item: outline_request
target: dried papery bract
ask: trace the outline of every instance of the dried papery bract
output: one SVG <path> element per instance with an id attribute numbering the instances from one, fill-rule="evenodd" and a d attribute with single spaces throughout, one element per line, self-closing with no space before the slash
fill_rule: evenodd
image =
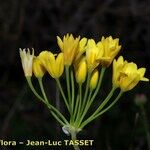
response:
<path id="1" fill-rule="evenodd" d="M 30 49 L 28 47 L 27 51 L 26 49 L 21 49 L 20 47 L 19 51 L 20 49 L 20 54 L 23 70 L 26 77 L 31 76 L 32 76 L 32 66 L 34 55 L 34 50 L 32 47 L 32 53 L 30 53 Z"/>

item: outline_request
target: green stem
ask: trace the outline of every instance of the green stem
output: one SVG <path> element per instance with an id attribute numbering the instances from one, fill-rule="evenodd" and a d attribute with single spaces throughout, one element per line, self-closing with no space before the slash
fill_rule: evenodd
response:
<path id="1" fill-rule="evenodd" d="M 68 124 L 68 122 L 64 116 L 57 110 L 59 109 L 57 109 L 49 103 L 48 99 L 45 93 L 45 91 L 43 85 L 42 78 L 38 78 L 39 83 L 41 90 L 42 93 L 45 101 L 44 103 L 46 104 L 49 109 L 53 109 L 65 123 Z M 54 115 L 57 115 L 52 112 L 51 113 Z"/>
<path id="2" fill-rule="evenodd" d="M 98 83 L 95 91 L 91 99 L 91 96 L 92 92 L 90 89 L 90 93 L 88 99 L 88 100 L 85 107 L 84 106 L 83 112 L 81 118 L 79 122 L 79 127 L 86 114 L 93 102 L 101 86 L 102 81 L 106 68 L 102 68 L 101 71 Z"/>
<path id="3" fill-rule="evenodd" d="M 74 122 L 77 116 L 77 112 L 79 104 L 80 99 L 78 94 L 77 96 L 75 106 L 74 112 L 73 114 L 73 118 Z"/>
<path id="4" fill-rule="evenodd" d="M 77 140 L 76 133 L 73 129 L 71 132 L 71 138 L 74 142 L 75 141 Z M 74 144 L 73 146 L 75 150 L 80 150 L 79 146 Z"/>
<path id="5" fill-rule="evenodd" d="M 106 105 L 113 95 L 114 91 L 115 91 L 116 87 L 113 87 L 108 95 L 105 99 L 100 105 L 97 109 L 93 114 L 93 116 L 97 114 L 98 112 L 102 110 L 105 105 Z"/>
<path id="6" fill-rule="evenodd" d="M 83 109 L 83 113 L 82 113 L 79 121 L 78 126 L 79 127 L 81 123 L 84 118 L 84 117 L 86 114 L 92 103 L 93 102 L 89 100 L 91 100 L 92 90 L 90 90 L 90 94 L 89 94 L 87 102 L 84 110 Z"/>
<path id="7" fill-rule="evenodd" d="M 62 96 L 66 106 L 67 106 L 68 111 L 70 112 L 69 105 L 67 101 L 66 97 L 64 93 L 61 85 L 59 79 L 56 79 L 56 81 Z"/>
<path id="8" fill-rule="evenodd" d="M 101 86 L 102 81 L 106 68 L 102 68 L 101 70 L 99 79 L 98 84 L 94 93 L 91 99 L 92 102 L 95 98 L 97 94 L 98 93 Z"/>
<path id="9" fill-rule="evenodd" d="M 76 122 L 77 125 L 80 118 L 81 109 L 82 107 L 81 108 L 82 102 L 82 84 L 79 84 L 79 102 L 77 115 L 76 119 L 75 123 Z"/>
<path id="10" fill-rule="evenodd" d="M 37 98 L 43 102 L 44 102 L 44 100 L 36 91 L 31 81 L 31 77 L 26 77 L 26 79 L 31 90 Z"/>
<path id="11" fill-rule="evenodd" d="M 70 105 L 71 103 L 71 96 L 70 87 L 70 83 L 69 70 L 69 66 L 66 66 L 65 69 L 66 75 L 66 79 L 67 89 L 69 102 L 69 106 L 72 106 Z"/>
<path id="12" fill-rule="evenodd" d="M 50 110 L 55 119 L 63 126 L 66 124 L 70 124 L 68 122 L 62 114 L 53 106 L 45 101 L 36 91 L 31 81 L 31 77 L 26 77 L 28 83 L 30 88 L 37 98 L 43 102 L 43 103 L 47 105 L 47 106 Z M 53 111 L 55 111 L 64 121 L 63 123 L 58 117 Z"/>
<path id="13" fill-rule="evenodd" d="M 82 105 L 80 112 L 80 114 L 81 116 L 84 109 L 86 104 L 86 100 L 88 95 L 89 86 L 91 74 L 91 72 L 89 72 L 87 77 L 87 81 L 86 85 L 85 92 Z"/>
<path id="14" fill-rule="evenodd" d="M 45 92 L 43 85 L 42 78 L 38 78 L 39 86 L 40 84 L 41 91 L 46 102 L 49 103 L 46 95 Z"/>
<path id="15" fill-rule="evenodd" d="M 140 106 L 141 110 L 142 117 L 143 119 L 143 123 L 146 134 L 147 140 L 148 150 L 150 150 L 150 134 L 148 124 L 148 120 L 146 115 L 145 110 L 143 105 Z"/>
<path id="16" fill-rule="evenodd" d="M 99 113 L 95 115 L 95 119 L 96 118 L 101 115 L 107 111 L 119 100 L 123 93 L 122 91 L 121 91 L 115 100 L 107 107 L 103 110 L 99 112 Z"/>
<path id="17" fill-rule="evenodd" d="M 92 118 L 103 109 L 103 108 L 108 102 L 112 96 L 114 92 L 115 89 L 114 86 L 108 95 L 105 99 L 96 110 L 87 120 L 93 120 Z M 90 121 L 86 121 L 88 122 Z"/>
<path id="18" fill-rule="evenodd" d="M 74 105 L 75 93 L 75 89 L 74 85 L 75 87 L 74 83 L 74 79 L 73 70 L 71 70 L 71 85 L 72 91 L 72 95 L 71 108 L 72 112 L 74 112 L 74 108 L 75 110 Z M 71 123 L 72 125 L 73 119 L 73 113 L 70 119 Z"/>
<path id="19" fill-rule="evenodd" d="M 120 92 L 114 101 L 107 107 L 103 110 L 93 116 L 93 115 L 87 119 L 87 120 L 82 123 L 80 127 L 81 129 L 86 125 L 101 115 L 106 112 L 119 100 L 123 93 L 123 91 L 120 91 Z"/>

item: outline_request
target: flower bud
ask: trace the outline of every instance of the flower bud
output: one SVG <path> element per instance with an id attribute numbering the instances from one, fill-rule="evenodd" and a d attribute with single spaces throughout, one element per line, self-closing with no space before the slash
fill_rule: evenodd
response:
<path id="1" fill-rule="evenodd" d="M 87 67 L 85 59 L 83 58 L 79 63 L 76 69 L 76 80 L 78 84 L 81 84 L 85 81 L 87 73 Z"/>
<path id="2" fill-rule="evenodd" d="M 39 58 L 40 57 L 35 57 L 33 60 L 33 72 L 36 77 L 39 78 L 43 77 L 44 73 L 45 73 L 45 69 L 43 65 L 42 64 L 42 63 Z"/>
<path id="3" fill-rule="evenodd" d="M 96 87 L 97 86 L 99 73 L 97 69 L 96 68 L 92 74 L 90 82 L 90 89 L 95 89 Z"/>

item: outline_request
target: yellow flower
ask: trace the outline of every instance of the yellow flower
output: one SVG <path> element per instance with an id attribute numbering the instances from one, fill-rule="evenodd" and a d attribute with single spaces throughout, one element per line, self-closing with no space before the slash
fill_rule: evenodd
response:
<path id="1" fill-rule="evenodd" d="M 61 39 L 58 35 L 57 38 L 57 42 L 60 48 L 64 55 L 64 64 L 70 66 L 74 60 L 77 54 L 78 47 L 80 38 L 80 36 L 76 38 L 74 38 L 72 34 L 70 35 L 68 34 L 62 38 L 64 39 L 62 41 Z"/>
<path id="2" fill-rule="evenodd" d="M 33 60 L 33 71 L 34 75 L 38 78 L 42 78 L 45 72 L 45 69 L 43 65 L 42 64 L 41 59 L 40 61 L 39 57 L 35 57 Z"/>
<path id="3" fill-rule="evenodd" d="M 98 81 L 99 73 L 97 69 L 96 68 L 92 74 L 90 82 L 90 89 L 95 89 L 97 85 Z"/>
<path id="4" fill-rule="evenodd" d="M 119 40 L 118 38 L 114 39 L 113 40 L 112 36 L 110 36 L 106 38 L 102 37 L 101 41 L 97 43 L 97 46 L 101 49 L 102 49 L 104 53 L 103 54 L 102 59 L 101 57 L 100 61 L 102 65 L 102 66 L 107 67 L 111 64 L 114 58 L 118 53 L 120 51 L 121 47 L 119 44 Z"/>
<path id="5" fill-rule="evenodd" d="M 30 50 L 28 48 L 26 53 L 26 49 L 23 49 L 23 51 L 20 47 L 20 54 L 22 65 L 24 72 L 25 76 L 27 77 L 27 76 L 31 77 L 32 75 L 32 66 L 34 54 L 34 49 L 32 49 L 32 54 L 30 54 Z"/>
<path id="6" fill-rule="evenodd" d="M 121 71 L 122 73 L 122 68 L 124 67 L 127 62 L 126 60 L 125 62 L 122 56 L 120 56 L 117 61 L 116 58 L 113 62 L 113 75 L 111 76 L 113 76 L 112 80 L 114 81 L 112 81 L 115 87 L 119 87 L 120 81 L 119 77 L 120 78 Z"/>
<path id="7" fill-rule="evenodd" d="M 76 80 L 78 84 L 81 84 L 85 81 L 87 73 L 87 67 L 86 63 L 85 58 L 82 58 L 78 65 L 75 67 L 75 72 L 76 70 L 75 74 L 76 76 Z"/>
<path id="8" fill-rule="evenodd" d="M 93 70 L 99 65 L 99 61 L 103 54 L 103 50 L 99 49 L 99 48 L 93 39 L 89 39 L 87 43 L 86 53 L 86 57 L 87 63 L 88 71 L 92 71 Z"/>
<path id="9" fill-rule="evenodd" d="M 120 87 L 122 91 L 127 91 L 132 89 L 137 85 L 139 81 L 148 81 L 150 80 L 144 77 L 144 76 L 146 69 L 144 68 L 140 68 L 138 69 L 136 64 L 132 62 L 130 63 L 129 63 L 126 61 L 124 61 L 122 56 L 120 57 L 119 57 L 117 61 L 115 60 L 114 59 L 113 66 L 113 82 L 114 86 L 119 87 Z"/>
<path id="10" fill-rule="evenodd" d="M 82 38 L 79 42 L 77 53 L 75 60 L 75 64 L 79 59 L 80 61 L 80 59 L 85 52 L 86 50 L 87 38 L 83 37 L 85 38 Z"/>
<path id="11" fill-rule="evenodd" d="M 52 77 L 56 79 L 60 77 L 62 74 L 64 70 L 64 57 L 63 53 L 59 53 L 55 59 L 55 55 L 53 53 L 46 51 L 44 51 L 40 53 L 39 57 L 46 70 L 47 70 Z"/>

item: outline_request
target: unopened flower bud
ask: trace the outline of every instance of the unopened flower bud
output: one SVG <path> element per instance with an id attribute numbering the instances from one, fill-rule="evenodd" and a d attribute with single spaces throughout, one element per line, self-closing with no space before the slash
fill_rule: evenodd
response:
<path id="1" fill-rule="evenodd" d="M 90 87 L 91 89 L 95 89 L 96 87 L 97 86 L 99 73 L 97 69 L 95 70 L 94 71 L 92 74 L 90 82 Z"/>
<path id="2" fill-rule="evenodd" d="M 81 84 L 85 81 L 87 73 L 87 67 L 85 59 L 83 58 L 79 63 L 77 68 L 76 71 L 76 79 L 77 83 Z"/>
<path id="3" fill-rule="evenodd" d="M 33 60 L 33 72 L 36 77 L 39 78 L 43 77 L 44 73 L 45 73 L 45 69 L 43 65 L 42 64 L 42 63 L 38 57 L 35 57 Z"/>

